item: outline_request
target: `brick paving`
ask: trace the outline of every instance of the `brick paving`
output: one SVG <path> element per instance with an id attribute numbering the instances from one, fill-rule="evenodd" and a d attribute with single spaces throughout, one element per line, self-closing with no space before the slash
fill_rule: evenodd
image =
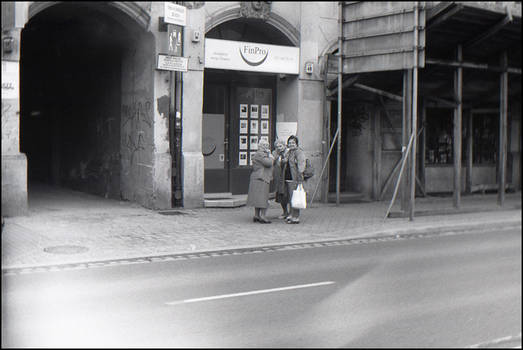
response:
<path id="1" fill-rule="evenodd" d="M 382 220 L 390 202 L 366 202 L 334 204 L 315 203 L 303 212 L 300 225 L 289 225 L 276 218 L 281 212 L 280 206 L 272 201 L 268 214 L 273 224 L 260 224 L 252 222 L 253 209 L 249 207 L 227 208 L 176 209 L 171 215 L 163 215 L 155 211 L 143 208 L 136 204 L 101 198 L 87 194 L 59 189 L 48 189 L 31 196 L 29 216 L 5 218 L 5 226 L 2 233 L 2 269 L 8 269 L 150 257 L 163 255 L 262 246 L 389 235 L 400 233 L 466 229 L 472 226 L 487 227 L 521 227 L 521 192 L 507 194 L 504 207 L 500 209 L 496 202 L 496 194 L 481 194 L 462 197 L 462 209 L 473 209 L 473 212 L 449 215 L 434 215 L 415 217 L 414 222 L 405 217 Z M 452 208 L 452 197 L 427 197 L 416 199 L 416 210 Z M 86 250 L 76 252 L 75 246 Z M 400 211 L 397 203 L 392 210 Z"/>

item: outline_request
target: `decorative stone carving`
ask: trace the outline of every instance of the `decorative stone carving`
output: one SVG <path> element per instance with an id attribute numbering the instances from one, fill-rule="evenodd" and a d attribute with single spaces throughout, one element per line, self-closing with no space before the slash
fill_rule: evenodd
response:
<path id="1" fill-rule="evenodd" d="M 200 1 L 186 1 L 182 4 L 188 9 L 198 9 L 202 7 L 205 3 L 206 2 Z"/>
<path id="2" fill-rule="evenodd" d="M 256 18 L 264 20 L 267 20 L 270 14 L 271 8 L 271 1 L 253 1 L 251 2 L 241 2 L 240 13 L 242 17 L 252 18 Z"/>

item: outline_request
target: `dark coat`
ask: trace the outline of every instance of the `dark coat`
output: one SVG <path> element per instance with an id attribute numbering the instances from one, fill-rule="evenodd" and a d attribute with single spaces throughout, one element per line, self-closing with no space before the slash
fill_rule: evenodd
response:
<path id="1" fill-rule="evenodd" d="M 306 157 L 304 152 L 301 148 L 297 148 L 294 150 L 289 150 L 287 158 L 288 158 L 288 165 L 290 168 L 291 175 L 293 182 L 304 182 L 303 173 L 306 166 Z"/>
<path id="2" fill-rule="evenodd" d="M 273 174 L 273 178 L 275 186 L 276 193 L 281 194 L 286 193 L 285 182 L 285 174 L 284 172 L 286 164 L 284 161 L 284 155 L 279 153 L 276 149 L 272 152 L 274 159 Z"/>

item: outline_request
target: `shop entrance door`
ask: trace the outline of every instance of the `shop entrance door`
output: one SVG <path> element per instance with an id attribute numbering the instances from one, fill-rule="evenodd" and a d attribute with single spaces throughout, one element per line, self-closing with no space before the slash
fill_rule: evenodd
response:
<path id="1" fill-rule="evenodd" d="M 264 139 L 272 145 L 274 132 L 273 113 L 273 89 L 269 87 L 253 87 L 238 85 L 234 87 L 230 128 L 229 127 L 230 143 L 230 176 L 231 192 L 235 194 L 248 193 L 249 179 L 252 168 L 252 158 L 256 151 L 259 140 Z"/>
<path id="2" fill-rule="evenodd" d="M 252 75 L 246 76 L 236 73 L 221 74 L 208 72 L 205 78 L 202 137 L 202 151 L 204 158 L 204 193 L 221 193 L 244 194 L 248 192 L 249 180 L 252 169 L 251 158 L 256 151 L 258 141 L 263 137 L 272 145 L 274 140 L 275 130 L 273 111 L 274 107 L 274 79 Z"/>
<path id="3" fill-rule="evenodd" d="M 206 82 L 204 94 L 203 120 L 202 129 L 202 152 L 204 159 L 204 193 L 224 193 L 229 192 L 229 186 L 228 145 L 227 131 L 228 127 L 228 116 L 229 85 L 227 84 Z"/>

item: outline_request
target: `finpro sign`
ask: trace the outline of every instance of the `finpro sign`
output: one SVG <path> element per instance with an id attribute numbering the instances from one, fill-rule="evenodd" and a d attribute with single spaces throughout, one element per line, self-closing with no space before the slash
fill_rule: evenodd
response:
<path id="1" fill-rule="evenodd" d="M 299 48 L 295 47 L 263 44 L 246 42 L 212 39 L 205 38 L 205 68 L 211 68 L 233 70 L 263 72 L 289 74 L 299 74 Z"/>

